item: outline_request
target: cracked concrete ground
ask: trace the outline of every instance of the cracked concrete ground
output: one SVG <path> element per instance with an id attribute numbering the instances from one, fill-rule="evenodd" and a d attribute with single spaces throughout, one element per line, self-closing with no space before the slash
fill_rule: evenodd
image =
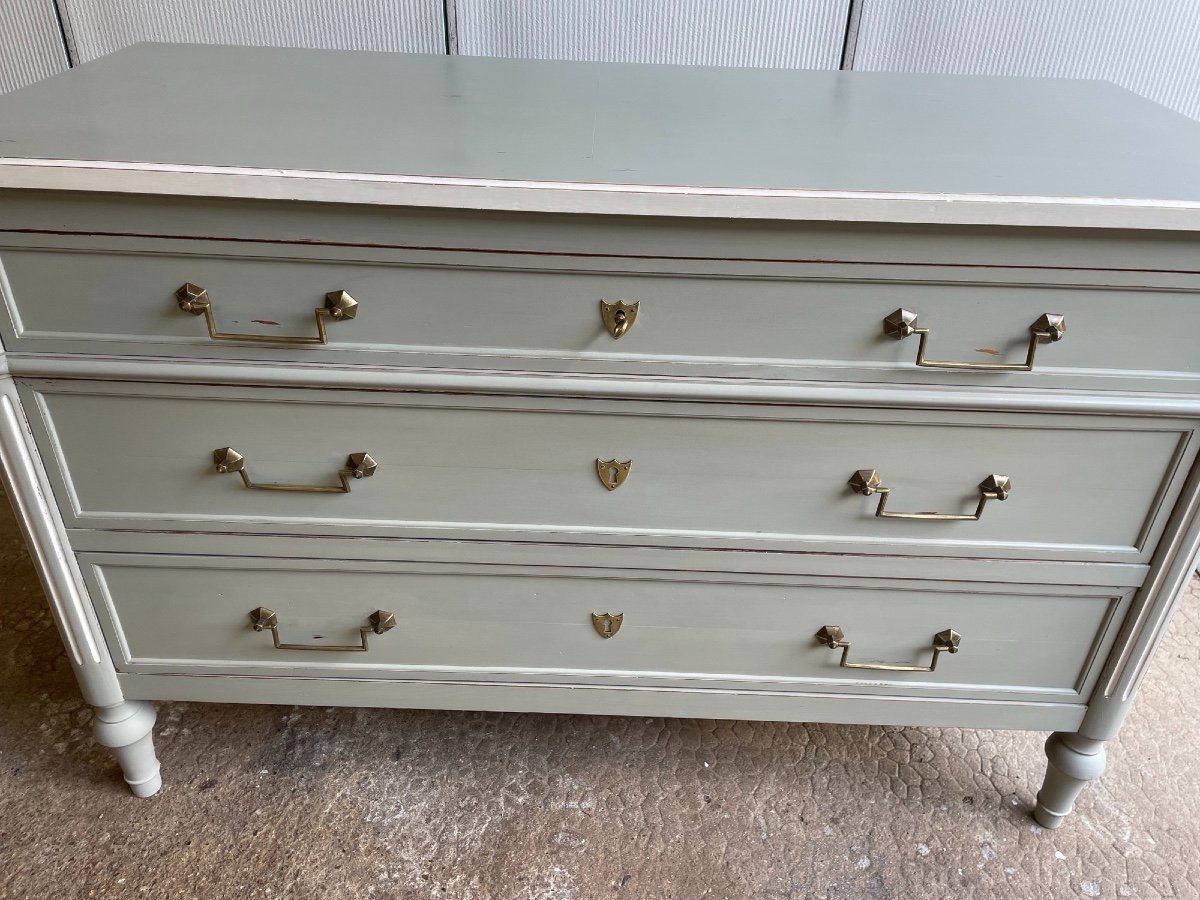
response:
<path id="1" fill-rule="evenodd" d="M 166 787 L 151 801 L 129 795 L 111 758 L 88 737 L 89 710 L 82 704 L 27 556 L 4 503 L 0 530 L 0 898 L 414 898 L 488 900 L 895 898 L 1200 897 L 1200 583 L 1194 582 L 1120 739 L 1111 745 L 1108 775 L 1084 794 L 1072 819 L 1056 833 L 1040 829 L 1027 814 L 1043 772 L 1042 734 L 942 729 L 855 727 L 694 720 L 161 703 L 157 739 Z"/>

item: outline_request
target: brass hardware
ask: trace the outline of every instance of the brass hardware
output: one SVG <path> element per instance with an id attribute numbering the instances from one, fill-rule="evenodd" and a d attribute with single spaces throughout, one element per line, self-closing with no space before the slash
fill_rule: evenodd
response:
<path id="1" fill-rule="evenodd" d="M 1030 335 L 1026 358 L 1023 363 L 984 363 L 926 359 L 925 355 L 930 329 L 916 327 L 917 313 L 901 307 L 883 319 L 883 333 L 900 341 L 913 334 L 919 334 L 919 340 L 916 362 L 916 366 L 946 369 L 966 369 L 984 371 L 1032 371 L 1038 346 L 1043 342 L 1057 342 L 1065 336 L 1065 316 L 1057 314 L 1044 314 L 1029 327 Z"/>
<path id="2" fill-rule="evenodd" d="M 234 334 L 218 331 L 212 309 L 212 301 L 206 290 L 192 283 L 185 283 L 175 293 L 179 309 L 195 316 L 204 315 L 210 339 L 216 340 L 255 343 L 316 344 L 327 344 L 325 318 L 337 321 L 352 319 L 356 316 L 358 304 L 345 290 L 332 291 L 326 294 L 325 305 L 314 310 L 318 335 L 314 337 Z"/>
<path id="3" fill-rule="evenodd" d="M 595 462 L 597 475 L 602 484 L 610 491 L 615 490 L 623 484 L 627 478 L 632 464 L 631 460 L 621 462 L 615 459 L 603 460 L 597 458 Z"/>
<path id="4" fill-rule="evenodd" d="M 368 633 L 381 635 L 397 626 L 395 616 L 391 612 L 377 610 L 369 616 L 367 625 L 360 627 L 360 645 L 331 645 L 282 643 L 278 631 L 279 621 L 276 612 L 268 607 L 259 607 L 249 613 L 252 627 L 257 632 L 267 630 L 271 632 L 275 649 L 286 650 L 303 650 L 335 652 L 364 652 L 368 650 Z"/>
<path id="5" fill-rule="evenodd" d="M 316 485 L 265 483 L 254 483 L 247 472 L 244 456 L 229 446 L 212 451 L 216 472 L 223 474 L 235 472 L 240 475 L 246 488 L 250 489 L 291 492 L 322 493 L 350 493 L 350 478 L 359 479 L 371 477 L 379 465 L 368 453 L 356 453 L 350 454 L 344 467 L 337 472 L 341 485 Z"/>
<path id="6" fill-rule="evenodd" d="M 865 496 L 879 494 L 879 502 L 875 513 L 875 517 L 948 521 L 979 520 L 988 501 L 993 500 L 1005 501 L 1011 494 L 1011 481 L 1006 475 L 990 474 L 978 487 L 980 494 L 978 505 L 973 514 L 947 514 L 923 512 L 886 512 L 885 509 L 891 489 L 882 485 L 880 477 L 876 471 L 863 469 L 855 472 L 848 481 L 854 491 Z"/>
<path id="7" fill-rule="evenodd" d="M 614 339 L 619 339 L 632 327 L 637 317 L 641 301 L 628 304 L 623 301 L 616 301 L 612 303 L 600 300 L 600 311 L 603 324 Z"/>
<path id="8" fill-rule="evenodd" d="M 955 654 L 960 650 L 961 635 L 950 628 L 933 635 L 932 643 L 933 657 L 927 666 L 915 665 L 872 663 L 854 663 L 846 661 L 851 644 L 846 641 L 843 630 L 837 625 L 825 625 L 814 635 L 818 641 L 834 650 L 841 649 L 842 653 L 839 663 L 842 668 L 906 672 L 933 672 L 936 668 L 941 652 Z"/>
<path id="9" fill-rule="evenodd" d="M 610 639 L 620 630 L 623 620 L 623 614 L 613 615 L 606 613 L 602 614 L 592 613 L 591 617 L 593 626 L 599 635 L 605 639 Z"/>

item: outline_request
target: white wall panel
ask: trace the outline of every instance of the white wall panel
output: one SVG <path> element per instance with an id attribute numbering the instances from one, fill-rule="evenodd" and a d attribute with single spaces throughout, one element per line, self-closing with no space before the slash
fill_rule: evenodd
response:
<path id="1" fill-rule="evenodd" d="M 51 0 L 0 0 L 0 92 L 12 90 L 64 70 L 68 67 L 67 58 Z"/>
<path id="2" fill-rule="evenodd" d="M 1200 118 L 1200 2 L 1193 0 L 936 0 L 863 0 L 853 67 L 868 70 L 1053 76 L 1106 79 L 1193 117 Z"/>
<path id="3" fill-rule="evenodd" d="M 440 0 L 59 0 L 77 60 L 85 62 L 141 41 L 177 42 L 444 53 L 443 9 Z"/>
<path id="4" fill-rule="evenodd" d="M 458 51 L 470 55 L 763 67 L 835 69 L 839 66 L 849 0 L 604 0 L 456 0 Z"/>

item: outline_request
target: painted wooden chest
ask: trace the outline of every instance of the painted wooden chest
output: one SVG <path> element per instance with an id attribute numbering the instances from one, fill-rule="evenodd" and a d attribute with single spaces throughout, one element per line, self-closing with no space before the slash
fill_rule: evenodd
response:
<path id="1" fill-rule="evenodd" d="M 144 44 L 0 99 L 0 338 L 4 346 L 0 439 L 6 483 L 97 726 L 139 797 L 161 786 L 151 741 L 155 699 L 669 715 L 1050 730 L 1049 770 L 1035 816 L 1055 828 L 1103 761 L 1200 549 L 1200 126 L 1108 85 L 1083 82 L 707 69 Z"/>

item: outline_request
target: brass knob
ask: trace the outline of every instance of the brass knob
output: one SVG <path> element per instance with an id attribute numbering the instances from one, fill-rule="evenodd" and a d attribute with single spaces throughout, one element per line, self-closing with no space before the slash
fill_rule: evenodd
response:
<path id="1" fill-rule="evenodd" d="M 377 610 L 368 617 L 368 621 L 372 629 L 375 634 L 382 634 L 396 627 L 397 622 L 393 613 L 381 610 Z"/>
<path id="2" fill-rule="evenodd" d="M 253 629 L 257 632 L 269 629 L 275 629 L 278 625 L 278 617 L 274 610 L 261 605 L 249 614 Z"/>
<path id="3" fill-rule="evenodd" d="M 347 468 L 353 478 L 358 479 L 369 477 L 374 474 L 379 465 L 367 452 L 351 453 L 347 460 Z"/>
<path id="4" fill-rule="evenodd" d="M 213 451 L 216 472 L 223 474 L 243 471 L 245 467 L 245 457 L 231 447 L 225 447 Z"/>
<path id="5" fill-rule="evenodd" d="M 334 319 L 345 320 L 352 319 L 357 315 L 358 303 L 344 289 L 327 293 L 325 307 L 328 311 L 329 316 Z"/>
<path id="6" fill-rule="evenodd" d="M 206 290 L 190 282 L 182 285 L 175 293 L 177 304 L 180 310 L 196 316 L 203 315 L 205 310 L 210 307 L 210 299 Z"/>
<path id="7" fill-rule="evenodd" d="M 961 635 L 956 631 L 952 629 L 947 629 L 936 634 L 933 639 L 933 648 L 954 654 L 959 651 L 961 640 Z"/>
<path id="8" fill-rule="evenodd" d="M 840 648 L 845 636 L 842 628 L 837 625 L 825 625 L 815 635 L 818 641 L 831 648 L 835 649 Z"/>

